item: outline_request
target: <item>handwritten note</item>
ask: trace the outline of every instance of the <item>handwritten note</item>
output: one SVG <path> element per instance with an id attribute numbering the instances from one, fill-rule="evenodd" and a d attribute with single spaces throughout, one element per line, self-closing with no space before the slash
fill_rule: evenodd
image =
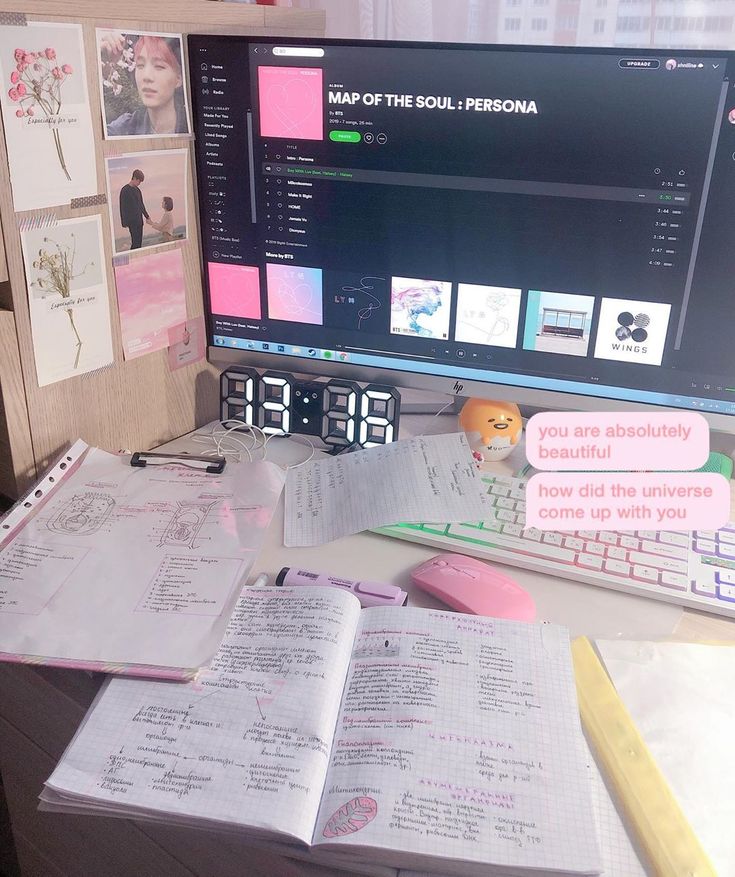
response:
<path id="1" fill-rule="evenodd" d="M 600 873 L 590 781 L 575 696 L 568 637 L 562 628 L 410 608 L 361 609 L 352 594 L 325 588 L 279 589 L 248 590 L 241 597 L 213 666 L 188 686 L 114 679 L 96 702 L 43 791 L 42 800 L 52 809 L 147 816 L 202 828 L 229 825 L 269 844 L 295 840 L 309 844 L 315 861 L 337 865 L 349 861 L 462 875 L 526 871 L 582 875 Z"/>
<path id="2" fill-rule="evenodd" d="M 465 434 L 458 433 L 415 438 L 319 461 L 289 470 L 286 482 L 285 532 L 284 541 L 286 546 L 314 546 L 368 529 L 402 522 L 423 521 L 455 522 L 486 519 L 490 513 L 485 487 L 474 464 Z"/>
<path id="3" fill-rule="evenodd" d="M 137 607 L 137 611 L 154 612 L 186 613 L 215 616 L 221 613 L 243 566 L 243 561 L 239 558 L 193 557 L 178 555 L 167 555 L 161 562 L 148 588 Z"/>
<path id="4" fill-rule="evenodd" d="M 68 796 L 89 796 L 113 806 L 154 814 L 196 814 L 197 819 L 220 824 L 236 824 L 280 833 L 310 843 L 359 611 L 359 603 L 351 595 L 329 589 L 274 590 L 246 589 L 240 598 L 212 668 L 189 684 L 112 679 L 49 781 L 46 789 Z"/>
<path id="5" fill-rule="evenodd" d="M 516 868 L 594 873 L 598 857 L 591 811 L 591 788 L 584 759 L 566 630 L 550 625 L 539 626 L 416 609 L 386 610 L 382 608 L 362 610 L 314 842 L 391 849 L 390 864 L 413 868 L 441 858 Z M 373 801 L 375 812 L 363 828 L 332 833 L 332 816 L 354 798 Z"/>
<path id="6" fill-rule="evenodd" d="M 175 465 L 136 470 L 126 458 L 91 448 L 78 469 L 57 482 L 44 503 L 31 513 L 21 530 L 0 551 L 0 652 L 38 656 L 50 661 L 92 662 L 121 665 L 148 665 L 177 676 L 177 668 L 197 668 L 209 662 L 223 636 L 228 617 L 264 537 L 283 485 L 284 473 L 271 462 L 230 464 L 220 476 Z"/>

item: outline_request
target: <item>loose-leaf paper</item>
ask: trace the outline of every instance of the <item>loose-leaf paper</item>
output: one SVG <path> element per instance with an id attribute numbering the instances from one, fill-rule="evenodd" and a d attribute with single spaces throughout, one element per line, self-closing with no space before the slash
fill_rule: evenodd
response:
<path id="1" fill-rule="evenodd" d="M 113 362 L 109 298 L 102 237 L 101 217 L 96 216 L 61 221 L 50 227 L 25 230 L 21 232 L 38 386 L 43 386 L 106 366 Z"/>
<path id="2" fill-rule="evenodd" d="M 98 192 L 94 142 L 87 87 L 81 24 L 30 22 L 24 27 L 0 26 L 0 73 L 3 82 L 0 97 L 15 211 L 23 211 L 67 203 L 73 198 L 94 195 Z"/>
<path id="3" fill-rule="evenodd" d="M 128 263 L 115 266 L 115 274 L 124 353 L 126 359 L 130 359 L 169 347 L 169 329 L 186 321 L 185 285 L 182 255 L 180 249 L 176 249 L 129 259 Z"/>

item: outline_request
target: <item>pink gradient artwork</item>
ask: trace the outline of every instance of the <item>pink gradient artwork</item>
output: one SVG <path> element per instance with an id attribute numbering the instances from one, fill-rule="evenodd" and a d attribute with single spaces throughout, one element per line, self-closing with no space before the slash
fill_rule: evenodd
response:
<path id="1" fill-rule="evenodd" d="M 212 313 L 225 316 L 260 319 L 261 313 L 259 271 L 257 267 L 249 266 L 223 264 L 208 262 L 208 269 L 210 296 Z"/>
<path id="2" fill-rule="evenodd" d="M 260 134 L 264 137 L 268 136 L 295 139 L 323 140 L 323 99 L 322 72 L 321 68 L 295 67 L 276 67 L 260 66 L 258 70 L 260 120 Z"/>
<path id="3" fill-rule="evenodd" d="M 186 321 L 185 285 L 182 256 L 179 248 L 130 259 L 127 263 L 114 266 L 124 354 L 126 360 L 169 347 L 168 329 Z"/>
<path id="4" fill-rule="evenodd" d="M 308 268 L 278 264 L 267 264 L 268 315 L 270 319 L 322 325 L 322 270 L 317 268 Z"/>

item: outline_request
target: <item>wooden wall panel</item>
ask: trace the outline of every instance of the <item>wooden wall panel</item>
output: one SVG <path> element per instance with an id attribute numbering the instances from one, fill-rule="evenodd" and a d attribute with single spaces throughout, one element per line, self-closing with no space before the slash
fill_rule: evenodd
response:
<path id="1" fill-rule="evenodd" d="M 0 206 L 10 285 L 0 302 L 14 311 L 35 463 L 39 470 L 48 465 L 69 442 L 78 437 L 107 450 L 145 449 L 171 439 L 215 418 L 218 411 L 217 371 L 206 363 L 192 365 L 170 373 L 165 350 L 124 363 L 116 305 L 107 205 L 73 210 L 68 205 L 55 208 L 58 219 L 97 214 L 101 215 L 104 229 L 115 361 L 112 367 L 41 388 L 37 386 L 26 288 L 17 219 L 34 213 L 14 214 L 4 139 L 0 146 Z M 79 21 L 83 24 L 88 82 L 93 124 L 95 131 L 98 193 L 106 192 L 104 157 L 128 151 L 182 147 L 181 139 L 174 138 L 103 141 L 95 46 L 95 27 L 170 32 L 215 32 L 230 33 L 324 35 L 324 13 L 192 0 L 128 0 L 120 6 L 108 0 L 26 0 L 22 4 L 0 0 L 0 11 L 23 11 L 29 18 L 41 20 Z M 187 291 L 188 318 L 203 314 L 201 267 L 193 179 L 193 145 L 190 141 L 188 240 L 182 243 Z M 121 8 L 126 18 L 114 17 Z"/>
<path id="2" fill-rule="evenodd" d="M 31 441 L 28 414 L 20 360 L 14 315 L 12 311 L 0 310 L 0 494 L 14 498 L 31 486 L 36 474 L 35 463 Z"/>

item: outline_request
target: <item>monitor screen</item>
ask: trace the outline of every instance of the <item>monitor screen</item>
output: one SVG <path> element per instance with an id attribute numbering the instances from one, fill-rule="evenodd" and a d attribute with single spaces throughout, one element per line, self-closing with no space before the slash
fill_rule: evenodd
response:
<path id="1" fill-rule="evenodd" d="M 215 361 L 383 380 L 476 395 L 555 399 L 564 407 L 625 407 L 640 403 L 700 410 L 723 424 L 735 423 L 735 89 L 735 53 L 397 43 L 206 35 L 188 38 L 194 104 L 199 204 L 206 281 L 210 354 Z"/>

